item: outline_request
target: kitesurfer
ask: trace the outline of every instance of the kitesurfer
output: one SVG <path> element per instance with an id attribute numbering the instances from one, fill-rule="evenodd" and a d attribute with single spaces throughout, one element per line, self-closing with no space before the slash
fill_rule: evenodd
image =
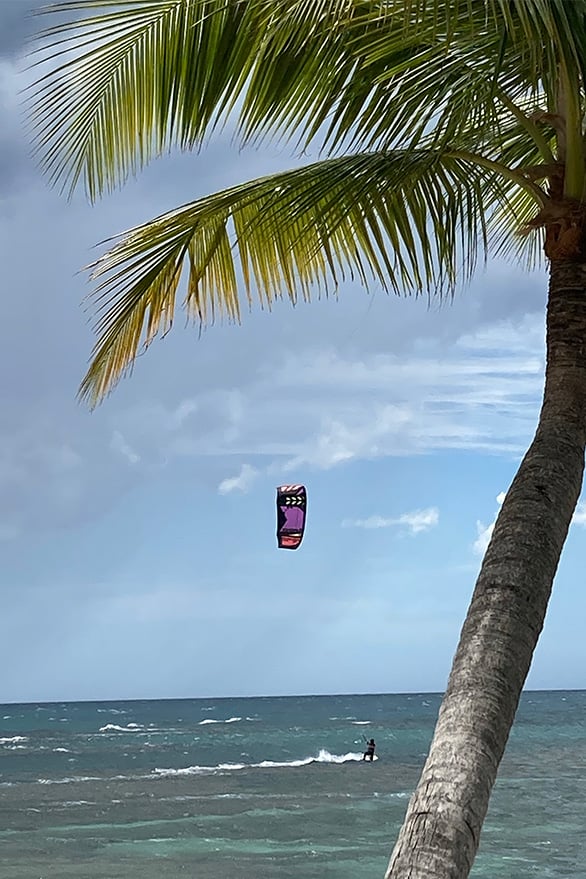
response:
<path id="1" fill-rule="evenodd" d="M 375 742 L 372 737 L 367 743 L 366 750 L 363 756 L 363 761 L 369 758 L 372 762 L 374 758 L 375 746 L 376 748 Z"/>

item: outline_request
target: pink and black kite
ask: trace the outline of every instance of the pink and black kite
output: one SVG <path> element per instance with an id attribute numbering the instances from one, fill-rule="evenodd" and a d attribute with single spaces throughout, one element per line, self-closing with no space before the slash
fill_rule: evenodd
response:
<path id="1" fill-rule="evenodd" d="M 284 485 L 277 488 L 277 530 L 278 548 L 297 550 L 302 541 L 305 526 L 307 503 L 306 488 L 302 485 Z"/>

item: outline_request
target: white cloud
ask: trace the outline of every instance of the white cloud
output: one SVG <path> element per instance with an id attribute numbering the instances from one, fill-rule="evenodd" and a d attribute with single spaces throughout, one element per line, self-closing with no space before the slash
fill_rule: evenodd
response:
<path id="1" fill-rule="evenodd" d="M 341 523 L 343 527 L 352 527 L 368 529 L 374 529 L 394 527 L 398 526 L 406 528 L 411 534 L 417 534 L 429 530 L 437 525 L 439 521 L 439 510 L 435 507 L 431 507 L 406 513 L 394 518 L 386 518 L 376 515 L 371 516 L 365 519 L 349 520 L 345 520 Z"/>
<path id="2" fill-rule="evenodd" d="M 420 532 L 429 530 L 437 525 L 439 520 L 439 512 L 437 508 L 433 507 L 404 514 L 400 517 L 398 524 L 405 525 L 415 534 Z"/>
<path id="3" fill-rule="evenodd" d="M 238 476 L 224 479 L 218 486 L 218 492 L 224 495 L 235 491 L 239 491 L 246 493 L 250 488 L 258 475 L 258 471 L 254 468 L 244 463 Z"/>
<path id="4" fill-rule="evenodd" d="M 141 461 L 140 457 L 128 443 L 120 431 L 115 430 L 112 436 L 110 444 L 111 449 L 122 455 L 131 465 L 135 465 Z"/>
<path id="5" fill-rule="evenodd" d="M 473 547 L 474 552 L 478 555 L 483 556 L 486 551 L 492 535 L 498 514 L 498 510 L 490 524 L 486 525 L 479 521 L 476 522 L 477 532 L 477 538 L 474 542 Z M 498 505 L 501 506 L 507 493 L 501 492 L 497 495 L 496 500 Z"/>

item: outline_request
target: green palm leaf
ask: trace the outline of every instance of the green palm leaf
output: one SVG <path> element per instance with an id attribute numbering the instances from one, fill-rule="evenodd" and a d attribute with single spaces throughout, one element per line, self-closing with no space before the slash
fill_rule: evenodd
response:
<path id="1" fill-rule="evenodd" d="M 535 104 L 544 97 L 560 59 L 535 39 L 537 31 L 552 34 L 552 47 L 559 47 L 572 76 L 585 58 L 576 16 L 571 4 L 472 0 L 426 4 L 427 14 L 421 15 L 421 3 L 377 2 L 371 0 L 106 0 L 72 0 L 52 7 L 69 18 L 45 32 L 37 63 L 50 60 L 53 66 L 32 91 L 30 101 L 36 120 L 37 147 L 51 180 L 73 188 L 84 178 L 91 199 L 110 189 L 173 144 L 188 150 L 201 143 L 205 134 L 241 101 L 240 128 L 245 139 L 277 131 L 311 139 L 328 125 L 326 141 L 335 147 L 349 137 L 354 146 L 369 149 L 401 146 L 407 130 L 410 143 L 417 143 L 431 124 L 444 143 L 464 128 L 493 134 L 502 96 L 515 103 L 530 95 Z M 98 15 L 82 16 L 94 9 L 106 10 Z"/>
<path id="2" fill-rule="evenodd" d="M 52 12 L 83 13 L 94 8 L 111 10 L 100 15 L 65 21 L 44 32 L 36 64 L 59 59 L 61 63 L 38 81 L 29 98 L 36 125 L 37 148 L 51 181 L 74 188 L 83 177 L 91 199 L 116 185 L 174 142 L 188 149 L 201 140 L 207 128 L 225 104 L 236 98 L 246 77 L 252 38 L 244 4 L 185 0 L 76 0 L 55 5 Z M 217 62 L 208 64 L 211 55 Z"/>
<path id="3" fill-rule="evenodd" d="M 290 106 L 295 83 L 304 89 L 309 81 L 320 82 L 319 74 L 332 67 L 346 34 L 338 22 L 349 20 L 362 30 L 380 17 L 375 0 L 316 0 L 311 4 L 284 0 L 68 0 L 51 6 L 51 12 L 66 14 L 66 20 L 42 32 L 36 53 L 38 66 L 50 62 L 50 70 L 34 85 L 28 101 L 35 120 L 37 150 L 51 181 L 73 189 L 83 179 L 91 199 L 119 184 L 157 154 L 174 144 L 188 150 L 201 143 L 205 134 L 244 97 L 243 122 L 258 110 L 262 113 L 279 91 L 286 108 Z M 302 59 L 290 57 L 289 44 L 301 45 L 307 40 Z M 277 106 L 273 121 L 278 123 L 282 108 Z M 303 114 L 312 107 L 305 102 L 298 110 Z M 107 10 L 98 15 L 83 15 L 90 10 Z"/>
<path id="4" fill-rule="evenodd" d="M 483 217 L 508 200 L 507 190 L 490 172 L 452 155 L 429 150 L 416 152 L 386 152 L 336 158 L 237 186 L 181 207 L 129 232 L 93 265 L 93 277 L 100 280 L 96 293 L 100 315 L 97 328 L 101 337 L 90 369 L 82 385 L 82 395 L 95 403 L 118 379 L 132 363 L 142 344 L 149 344 L 157 333 L 166 331 L 172 319 L 179 279 L 185 268 L 187 272 L 185 305 L 190 316 L 206 324 L 219 316 L 238 322 L 241 312 L 237 278 L 240 271 L 249 304 L 256 293 L 262 305 L 270 308 L 275 298 L 309 299 L 313 290 L 332 291 L 345 278 L 358 278 L 365 286 L 373 282 L 396 293 L 429 291 L 432 286 L 452 290 L 462 264 L 473 270 L 478 248 L 485 248 L 487 234 Z"/>

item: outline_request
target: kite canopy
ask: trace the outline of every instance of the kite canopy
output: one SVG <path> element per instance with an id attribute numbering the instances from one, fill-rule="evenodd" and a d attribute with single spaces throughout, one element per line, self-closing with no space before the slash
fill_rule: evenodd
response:
<path id="1" fill-rule="evenodd" d="M 306 488 L 302 485 L 284 485 L 277 488 L 277 531 L 278 547 L 285 549 L 297 549 L 302 541 L 305 526 L 307 503 Z"/>

